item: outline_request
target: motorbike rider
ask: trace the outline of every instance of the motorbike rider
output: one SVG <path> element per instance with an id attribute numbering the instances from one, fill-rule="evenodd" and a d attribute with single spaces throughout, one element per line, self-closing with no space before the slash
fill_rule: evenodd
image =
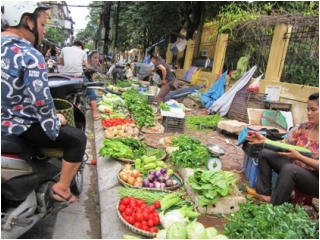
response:
<path id="1" fill-rule="evenodd" d="M 70 192 L 70 184 L 78 169 L 82 161 L 86 146 L 86 135 L 79 129 L 69 126 L 63 114 L 57 114 L 48 84 L 48 77 L 44 57 L 36 48 L 42 41 L 46 32 L 45 27 L 47 16 L 46 10 L 50 8 L 46 3 L 34 1 L 22 2 L 18 1 L 14 2 L 2 1 L 1 6 L 1 26 L 5 29 L 1 33 L 1 50 L 2 54 L 1 63 L 1 133 L 9 133 L 20 136 L 36 146 L 50 148 L 64 148 L 64 153 L 62 159 L 62 167 L 59 181 L 52 186 L 51 195 L 56 201 L 68 201 L 72 203 L 77 201 L 77 197 Z"/>
<path id="2" fill-rule="evenodd" d="M 82 64 L 84 64 L 87 71 L 91 68 L 90 67 L 87 60 L 87 55 L 85 51 L 83 49 L 83 44 L 79 41 L 75 41 L 71 47 L 65 47 L 63 48 L 59 57 L 59 63 L 64 66 L 64 73 L 74 78 L 83 78 L 85 82 L 89 82 L 89 81 L 86 76 L 83 76 L 83 71 Z M 88 97 L 90 98 L 90 102 L 92 109 L 93 116 L 94 120 L 98 120 L 102 118 L 101 117 L 98 111 L 97 107 L 97 103 L 95 91 L 92 89 L 88 88 L 87 91 Z"/>

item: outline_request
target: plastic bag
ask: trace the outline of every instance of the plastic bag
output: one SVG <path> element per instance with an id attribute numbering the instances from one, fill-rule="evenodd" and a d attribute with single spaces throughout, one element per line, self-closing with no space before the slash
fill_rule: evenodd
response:
<path id="1" fill-rule="evenodd" d="M 252 92 L 259 92 L 259 84 L 261 77 L 256 78 L 247 88 L 247 91 Z"/>

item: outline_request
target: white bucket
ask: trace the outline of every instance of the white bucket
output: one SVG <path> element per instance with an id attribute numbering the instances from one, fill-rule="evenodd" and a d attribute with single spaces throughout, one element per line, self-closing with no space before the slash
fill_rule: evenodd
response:
<path id="1" fill-rule="evenodd" d="M 149 86 L 148 89 L 148 91 L 154 95 L 155 97 L 158 93 L 159 88 L 156 86 Z"/>

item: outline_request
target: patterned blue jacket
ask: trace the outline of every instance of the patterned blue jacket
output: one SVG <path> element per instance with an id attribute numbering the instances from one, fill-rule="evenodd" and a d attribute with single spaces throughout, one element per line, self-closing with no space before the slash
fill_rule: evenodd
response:
<path id="1" fill-rule="evenodd" d="M 50 139 L 55 140 L 58 135 L 61 124 L 56 112 L 51 94 L 48 85 L 48 79 L 45 61 L 42 54 L 28 41 L 20 37 L 6 36 L 2 36 L 1 39 L 1 131 L 4 132 L 19 135 L 26 131 L 33 123 L 41 123 L 42 128 Z"/>

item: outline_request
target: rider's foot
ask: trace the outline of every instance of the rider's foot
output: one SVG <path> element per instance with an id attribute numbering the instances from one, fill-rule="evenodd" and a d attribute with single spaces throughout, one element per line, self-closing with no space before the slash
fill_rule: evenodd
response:
<path id="1" fill-rule="evenodd" d="M 59 188 L 58 183 L 57 183 L 52 186 L 52 196 L 55 200 L 60 201 L 70 201 L 68 202 L 73 203 L 77 201 L 77 197 L 71 194 L 70 189 L 69 189 L 66 191 Z"/>

